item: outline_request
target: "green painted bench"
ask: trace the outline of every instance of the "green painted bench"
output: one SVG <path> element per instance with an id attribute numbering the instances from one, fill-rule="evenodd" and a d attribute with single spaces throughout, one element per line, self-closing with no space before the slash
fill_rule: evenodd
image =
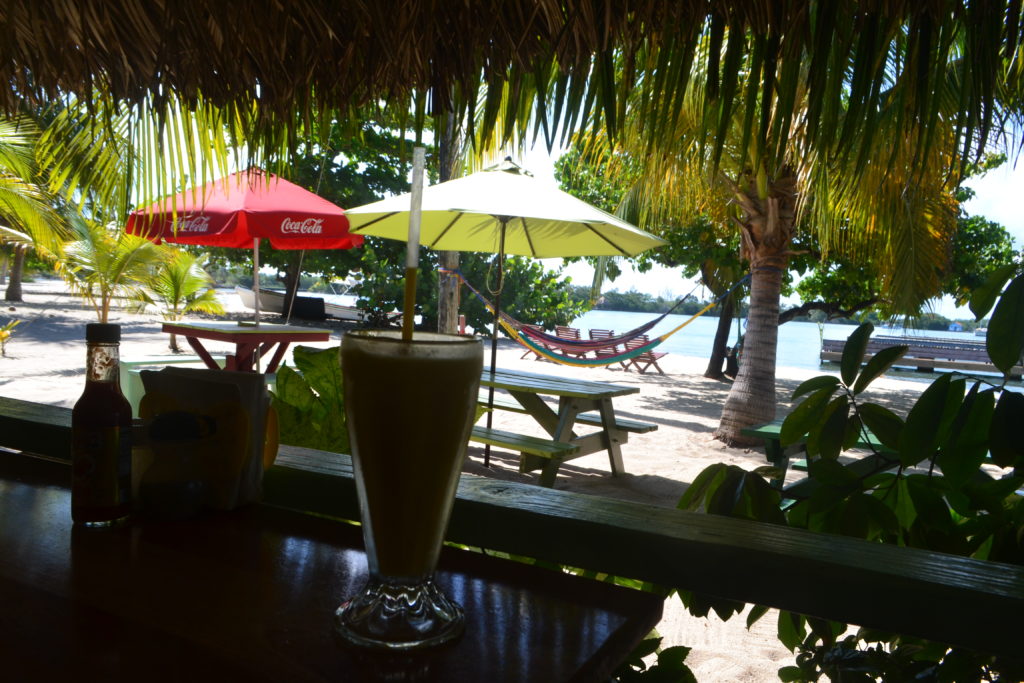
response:
<path id="1" fill-rule="evenodd" d="M 780 435 L 783 419 L 778 419 L 771 422 L 746 428 L 740 431 L 745 435 L 764 439 L 767 460 L 780 472 L 771 481 L 773 486 L 783 491 L 782 508 L 789 507 L 797 501 L 808 498 L 820 484 L 809 478 L 803 478 L 787 486 L 783 485 L 788 466 L 790 453 L 804 451 L 806 443 L 802 440 L 786 448 L 782 448 Z M 872 452 L 846 465 L 848 471 L 860 478 L 899 467 L 897 452 L 881 443 L 869 430 L 865 436 L 857 441 L 853 447 L 871 450 Z M 792 463 L 794 469 L 807 470 L 806 460 L 797 460 Z"/>
<path id="2" fill-rule="evenodd" d="M 549 439 L 519 434 L 480 425 L 475 425 L 471 431 L 470 440 L 476 442 L 520 452 L 520 471 L 524 473 L 541 468 L 540 485 L 552 488 L 559 467 L 565 459 L 579 451 L 579 446 Z"/>
<path id="3" fill-rule="evenodd" d="M 790 454 L 804 452 L 806 445 L 803 439 L 796 443 L 784 448 L 781 443 L 781 427 L 784 419 L 778 419 L 770 422 L 741 429 L 743 435 L 764 440 L 766 460 L 778 470 L 778 474 L 772 479 L 772 485 L 778 488 L 783 488 L 786 473 L 790 465 Z M 881 465 L 894 460 L 895 451 L 882 444 L 874 435 L 868 432 L 866 438 L 860 438 L 853 447 L 873 450 L 878 457 L 870 459 L 869 464 L 878 461 L 875 465 Z M 806 461 L 795 461 L 793 469 L 806 469 Z M 863 467 L 873 467 L 873 465 L 867 465 Z"/>

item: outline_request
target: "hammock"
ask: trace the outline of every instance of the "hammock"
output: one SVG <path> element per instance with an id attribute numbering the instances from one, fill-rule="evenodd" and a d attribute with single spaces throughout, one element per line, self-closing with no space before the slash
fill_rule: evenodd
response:
<path id="1" fill-rule="evenodd" d="M 499 323 L 511 338 L 540 356 L 560 364 L 582 367 L 596 367 L 609 365 L 634 358 L 650 351 L 719 303 L 734 290 L 749 279 L 748 275 L 735 283 L 724 293 L 672 330 L 641 345 L 615 352 L 617 346 L 645 334 L 681 304 L 685 297 L 656 319 L 618 337 L 598 340 L 571 340 L 547 334 L 526 326 L 505 313 L 499 314 Z M 494 312 L 493 304 L 471 285 L 459 271 L 443 269 L 440 271 L 456 276 L 481 302 L 489 311 Z M 555 348 L 576 354 L 592 351 L 608 351 L 595 358 L 586 358 L 579 355 L 564 355 L 555 353 Z"/>

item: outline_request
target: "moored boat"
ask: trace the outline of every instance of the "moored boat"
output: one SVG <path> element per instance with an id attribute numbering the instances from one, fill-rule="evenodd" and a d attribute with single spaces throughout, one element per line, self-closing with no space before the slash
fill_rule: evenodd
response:
<path id="1" fill-rule="evenodd" d="M 318 297 L 302 297 L 296 296 L 296 306 L 293 310 L 293 314 L 300 315 L 298 304 L 299 300 L 315 302 L 317 311 L 322 306 L 323 316 L 314 315 L 309 317 L 317 318 L 325 316 L 348 321 L 361 322 L 365 317 L 365 312 L 359 308 L 332 303 Z M 285 309 L 285 293 L 274 290 L 260 289 L 260 309 L 267 312 L 284 313 Z M 250 289 L 236 285 L 235 290 L 244 306 L 255 310 L 255 293 Z"/>

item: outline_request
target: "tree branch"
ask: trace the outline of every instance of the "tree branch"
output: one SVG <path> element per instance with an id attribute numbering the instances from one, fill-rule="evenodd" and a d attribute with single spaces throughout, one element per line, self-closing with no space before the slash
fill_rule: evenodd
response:
<path id="1" fill-rule="evenodd" d="M 789 309 L 780 313 L 779 318 L 780 325 L 797 317 L 806 315 L 815 310 L 824 312 L 829 320 L 840 318 L 849 318 L 858 312 L 870 307 L 879 302 L 879 297 L 872 297 L 845 309 L 838 303 L 817 301 L 804 303 L 800 306 Z"/>

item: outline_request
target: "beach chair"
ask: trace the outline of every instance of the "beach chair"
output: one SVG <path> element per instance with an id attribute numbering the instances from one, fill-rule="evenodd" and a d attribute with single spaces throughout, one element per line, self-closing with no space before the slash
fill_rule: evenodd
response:
<path id="1" fill-rule="evenodd" d="M 579 329 L 565 326 L 555 326 L 556 336 L 563 339 L 572 340 L 581 340 L 581 334 Z M 586 351 L 575 353 L 563 349 L 563 353 L 581 358 L 586 357 Z"/>
<path id="2" fill-rule="evenodd" d="M 615 335 L 614 330 L 600 329 L 589 329 L 589 335 L 591 340 L 601 340 L 612 339 Z M 606 348 L 595 350 L 595 357 L 599 358 L 607 358 L 617 354 L 617 346 L 613 346 Z"/>
<path id="3" fill-rule="evenodd" d="M 658 364 L 658 360 L 666 356 L 668 352 L 660 352 L 646 351 L 633 358 L 625 360 L 623 364 L 628 372 L 630 364 L 641 374 L 645 374 L 648 369 L 652 366 L 657 370 L 659 374 L 665 374 Z M 634 339 L 626 342 L 625 345 L 626 350 L 633 350 L 644 346 L 650 342 L 648 335 L 640 335 Z"/>
<path id="4" fill-rule="evenodd" d="M 526 351 L 522 354 L 521 359 L 525 359 L 532 355 L 534 356 L 534 360 L 544 360 L 543 356 L 542 356 L 535 351 L 531 349 L 526 349 Z M 543 327 L 536 325 L 531 325 L 523 324 L 522 327 L 526 328 L 530 328 L 534 330 L 543 331 Z"/>

